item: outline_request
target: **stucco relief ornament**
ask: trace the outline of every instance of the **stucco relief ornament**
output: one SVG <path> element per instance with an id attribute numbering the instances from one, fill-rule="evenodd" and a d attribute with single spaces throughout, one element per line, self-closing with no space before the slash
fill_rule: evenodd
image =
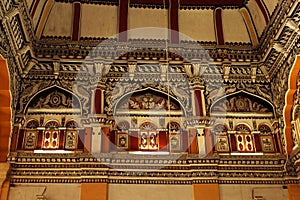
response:
<path id="1" fill-rule="evenodd" d="M 110 128 L 116 130 L 123 126 L 117 126 L 126 121 L 132 130 L 138 131 L 136 135 L 129 135 L 132 133 L 128 129 L 114 137 L 115 142 L 110 144 L 111 149 L 117 149 L 126 153 L 128 146 L 127 140 L 132 137 L 137 137 L 141 141 L 140 135 L 149 140 L 150 146 L 143 146 L 142 141 L 139 145 L 143 155 L 139 157 L 136 155 L 126 154 L 122 154 L 122 158 L 146 159 L 158 159 L 156 157 L 167 156 L 167 159 L 176 160 L 183 155 L 179 152 L 186 152 L 189 147 L 186 144 L 181 151 L 176 153 L 170 152 L 165 152 L 162 156 L 160 149 L 168 149 L 171 144 L 170 149 L 174 149 L 175 138 L 177 146 L 182 143 L 180 134 L 187 134 L 187 129 L 200 127 L 205 120 L 198 119 L 195 113 L 197 107 L 208 100 L 200 99 L 199 92 L 194 92 L 206 87 L 206 81 L 202 79 L 207 69 L 211 70 L 216 67 L 213 64 L 209 65 L 210 58 L 205 49 L 199 44 L 191 38 L 181 33 L 176 33 L 175 31 L 163 28 L 149 27 L 129 30 L 125 33 L 113 36 L 107 40 L 102 42 L 92 50 L 86 58 L 87 64 L 83 63 L 87 68 L 86 70 L 89 74 L 90 85 L 85 85 L 85 89 L 88 89 L 92 94 L 97 87 L 102 89 L 101 103 L 103 107 L 101 116 L 114 121 L 116 125 Z M 170 129 L 168 137 L 174 133 L 174 138 L 169 138 L 173 143 L 167 144 L 163 147 L 157 143 L 159 136 L 160 130 L 168 130 L 168 122 L 172 122 L 174 118 L 178 119 L 178 123 L 183 130 L 177 131 L 179 135 Z M 159 40 L 146 40 L 140 39 L 136 41 L 132 38 L 126 42 L 118 42 L 118 38 L 125 36 L 138 36 L 138 38 L 149 38 L 149 33 L 152 38 L 162 37 L 166 39 Z M 106 137 L 101 131 L 102 126 L 109 126 L 106 124 L 96 123 L 92 125 L 94 133 L 91 138 L 101 135 L 100 140 Z M 170 33 L 179 35 L 180 40 L 187 41 L 192 41 L 172 45 L 167 39 Z M 89 98 L 89 111 L 95 110 L 94 106 L 100 104 L 93 101 L 95 96 L 91 95 Z M 147 123 L 151 123 L 154 130 L 142 131 L 141 125 Z M 95 147 L 91 151 L 97 159 L 100 154 L 100 146 Z M 219 97 L 224 96 L 224 92 L 223 85 L 219 83 Z M 203 53 L 198 59 L 197 54 L 191 54 L 185 53 L 192 50 Z M 75 80 L 73 88 L 79 88 L 83 83 Z M 158 164 L 163 168 L 172 162 Z M 207 96 L 211 96 L 209 88 L 206 92 Z M 143 148 L 153 150 L 143 152 Z M 118 154 L 112 153 L 111 156 L 114 157 Z M 193 57 L 187 57 L 183 55 L 189 55 Z M 222 83 L 222 79 L 216 81 Z M 219 75 L 214 77 L 223 78 Z M 205 114 L 211 116 L 210 112 Z M 189 123 L 194 120 L 196 123 Z M 101 145 L 101 141 L 96 144 Z M 82 73 L 79 71 L 78 76 Z M 98 79 L 98 83 L 94 82 Z M 114 143 L 119 143 L 120 146 Z"/>

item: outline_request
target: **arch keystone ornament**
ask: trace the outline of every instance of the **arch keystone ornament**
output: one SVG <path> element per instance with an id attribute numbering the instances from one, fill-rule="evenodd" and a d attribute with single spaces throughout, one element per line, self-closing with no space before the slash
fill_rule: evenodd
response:
<path id="1" fill-rule="evenodd" d="M 139 39 L 131 39 L 127 42 L 117 40 L 118 34 L 100 43 L 90 52 L 78 73 L 78 77 L 85 73 L 92 77 L 90 85 L 86 85 L 85 89 L 92 91 L 93 95 L 89 102 L 89 109 L 92 115 L 82 117 L 91 120 L 83 120 L 91 123 L 83 126 L 90 126 L 89 130 L 81 139 L 85 144 L 85 149 L 100 161 L 104 152 L 110 163 L 117 163 L 108 166 L 121 170 L 127 168 L 123 164 L 122 158 L 131 162 L 150 163 L 155 164 L 155 167 L 143 168 L 142 171 L 157 170 L 176 162 L 179 158 L 187 153 L 193 153 L 200 157 L 204 157 L 211 152 L 214 144 L 206 145 L 206 141 L 211 127 L 209 121 L 215 121 L 214 116 L 206 112 L 204 95 L 205 83 L 203 76 L 207 68 L 216 68 L 207 52 L 200 44 L 192 45 L 186 43 L 180 44 L 174 44 L 167 40 L 155 41 Z M 153 33 L 167 36 L 171 33 L 192 41 L 194 40 L 181 33 L 163 28 L 149 27 L 135 29 L 120 33 L 122 35 L 141 37 Z M 219 97 L 224 96 L 222 76 L 220 73 L 213 78 L 220 83 Z M 82 79 L 78 78 L 74 83 L 73 88 L 80 88 L 83 83 Z M 157 159 L 168 159 L 168 162 L 160 162 L 156 164 Z M 176 123 L 178 128 L 171 128 Z M 198 53 L 190 53 L 192 51 Z M 220 72 L 216 69 L 214 71 Z"/>

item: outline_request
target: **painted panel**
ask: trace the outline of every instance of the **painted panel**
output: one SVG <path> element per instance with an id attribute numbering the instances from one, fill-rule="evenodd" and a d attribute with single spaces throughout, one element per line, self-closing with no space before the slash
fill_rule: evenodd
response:
<path id="1" fill-rule="evenodd" d="M 69 36 L 71 35 L 72 27 L 72 4 L 60 3 L 55 3 L 53 7 L 50 12 L 48 19 L 46 22 L 44 30 L 42 35 L 47 36 Z"/>
<path id="2" fill-rule="evenodd" d="M 258 36 L 260 37 L 266 25 L 266 23 L 263 15 L 259 7 L 255 1 L 256 0 L 250 0 L 248 4 L 248 7 L 250 11 L 252 19 L 254 23 Z"/>
<path id="3" fill-rule="evenodd" d="M 246 25 L 245 24 L 243 18 L 241 14 L 238 10 L 233 10 L 225 9 L 227 10 L 223 10 L 222 15 L 223 28 L 224 40 L 226 42 L 246 42 L 246 43 L 250 42 L 250 40 Z"/>
<path id="4" fill-rule="evenodd" d="M 220 196 L 220 200 L 238 200 L 255 199 L 257 199 L 253 197 L 263 197 L 260 199 L 262 199 L 284 200 L 288 199 L 288 193 L 286 189 L 283 189 L 281 185 L 246 185 L 224 184 L 220 184 L 219 186 Z"/>
<path id="5" fill-rule="evenodd" d="M 189 200 L 193 199 L 193 190 L 192 185 L 162 185 L 140 184 L 142 185 L 134 184 L 109 184 L 108 187 L 108 200 L 132 200 L 133 198 L 136 200 L 146 200 L 163 199 L 167 200 L 168 199 L 172 199 Z"/>
<path id="6" fill-rule="evenodd" d="M 37 6 L 35 10 L 35 13 L 32 20 L 33 20 L 33 26 L 36 27 L 40 18 L 40 16 L 44 6 L 45 3 L 46 5 L 46 0 L 45 2 L 41 1 L 40 1 Z"/>
<path id="7" fill-rule="evenodd" d="M 46 199 L 51 199 L 56 200 L 54 199 L 75 200 L 80 200 L 80 189 L 81 185 L 79 184 L 61 184 L 55 183 L 57 184 L 43 184 L 43 186 L 37 185 L 25 185 L 27 184 L 16 185 L 15 186 L 10 188 L 8 200 L 28 200 L 37 199 L 37 195 L 40 195 L 38 196 L 43 198 L 42 193 Z"/>
<path id="8" fill-rule="evenodd" d="M 277 5 L 278 4 L 278 0 L 264 0 L 264 2 L 267 8 L 269 13 L 272 14 L 272 13 Z"/>
<path id="9" fill-rule="evenodd" d="M 216 41 L 215 35 L 214 24 L 213 10 L 179 10 L 179 32 L 184 35 L 180 35 L 180 40 L 192 40 L 190 39 L 197 41 Z M 186 35 L 187 37 L 183 36 Z"/>
<path id="10" fill-rule="evenodd" d="M 118 7 L 116 6 L 100 5 L 86 4 L 82 4 L 81 23 L 81 37 L 112 37 L 116 35 L 117 33 L 118 28 L 117 24 L 118 14 Z"/>
<path id="11" fill-rule="evenodd" d="M 129 8 L 128 17 L 128 29 L 131 30 L 128 34 L 128 38 L 130 39 L 134 38 L 155 39 L 166 39 L 168 35 L 168 31 L 164 30 L 168 28 L 168 10 L 164 9 L 159 9 L 137 8 Z M 137 30 L 133 31 L 134 29 L 138 29 L 139 28 L 148 28 L 145 30 Z M 149 29 L 149 27 L 155 27 L 160 29 Z"/>

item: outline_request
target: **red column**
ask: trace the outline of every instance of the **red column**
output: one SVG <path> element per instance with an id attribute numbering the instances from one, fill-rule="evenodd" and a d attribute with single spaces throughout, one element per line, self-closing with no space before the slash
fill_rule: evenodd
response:
<path id="1" fill-rule="evenodd" d="M 222 10 L 221 8 L 217 8 L 215 11 L 215 21 L 216 33 L 217 43 L 220 45 L 224 45 L 223 27 L 222 22 Z"/>
<path id="2" fill-rule="evenodd" d="M 205 137 L 206 149 L 206 153 L 209 154 L 213 154 L 213 138 L 209 129 L 205 129 L 204 131 L 205 133 Z"/>
<path id="3" fill-rule="evenodd" d="M 102 152 L 105 153 L 109 153 L 110 151 L 110 143 L 109 136 L 110 128 L 108 127 L 102 127 Z"/>
<path id="4" fill-rule="evenodd" d="M 15 152 L 17 148 L 17 138 L 19 134 L 19 126 L 15 126 L 14 125 L 12 138 L 10 150 L 11 152 Z"/>
<path id="5" fill-rule="evenodd" d="M 179 29 L 178 16 L 179 4 L 179 0 L 169 0 L 170 10 L 169 9 L 170 15 L 169 14 L 170 18 L 169 20 L 170 22 L 171 33 L 170 38 L 171 36 L 171 43 L 176 44 L 180 43 L 179 42 Z"/>
<path id="6" fill-rule="evenodd" d="M 73 18 L 72 35 L 72 41 L 78 41 L 79 39 L 80 22 L 81 12 L 81 3 L 77 2 L 74 2 L 73 5 Z"/>
<path id="7" fill-rule="evenodd" d="M 197 89 L 195 89 L 194 93 L 195 109 L 196 113 L 195 111 L 196 116 L 203 116 L 203 112 L 202 101 L 201 94 L 201 90 Z"/>
<path id="8" fill-rule="evenodd" d="M 198 154 L 197 141 L 197 134 L 196 129 L 190 129 L 189 132 L 189 149 L 188 147 L 189 151 L 187 151 L 191 154 Z"/>
<path id="9" fill-rule="evenodd" d="M 167 140 L 168 142 L 167 133 L 166 131 L 159 131 L 159 150 L 164 151 L 168 151 L 168 145 Z"/>
<path id="10" fill-rule="evenodd" d="M 91 140 L 92 128 L 88 127 L 88 129 L 87 127 L 85 131 L 84 142 L 84 152 L 87 153 L 91 151 Z"/>
<path id="11" fill-rule="evenodd" d="M 128 11 L 129 1 L 127 0 L 120 0 L 119 7 L 119 40 L 121 42 L 127 42 L 127 38 L 128 20 Z"/>
<path id="12" fill-rule="evenodd" d="M 94 101 L 94 113 L 97 114 L 101 114 L 102 112 L 102 91 L 101 89 L 97 89 L 95 90 Z"/>

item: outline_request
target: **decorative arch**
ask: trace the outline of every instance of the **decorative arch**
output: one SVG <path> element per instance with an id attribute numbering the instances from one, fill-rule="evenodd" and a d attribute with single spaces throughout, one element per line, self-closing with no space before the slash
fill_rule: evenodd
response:
<path id="1" fill-rule="evenodd" d="M 168 95 L 170 97 L 171 109 L 176 110 L 175 115 L 181 115 L 186 116 L 186 111 L 184 108 L 183 104 L 173 96 L 162 91 L 149 87 L 141 89 L 140 89 L 123 95 L 117 100 L 113 108 L 113 113 L 116 117 L 117 113 L 118 115 L 117 110 L 122 106 L 128 106 L 126 111 L 128 112 L 128 110 L 132 109 L 134 110 L 135 108 L 139 110 L 142 108 L 148 109 L 151 108 L 143 107 L 142 103 L 139 104 L 139 102 L 135 102 L 130 98 L 135 96 L 134 95 L 152 94 L 158 97 L 159 97 L 163 98 L 155 102 L 144 102 L 146 106 L 147 104 L 150 106 L 150 103 L 155 106 L 155 109 L 163 111 L 163 110 L 168 111 L 166 108 L 167 106 Z M 172 106 L 176 107 L 178 109 L 173 109 Z"/>
<path id="2" fill-rule="evenodd" d="M 124 120 L 122 122 L 121 120 L 118 124 L 117 122 L 117 129 L 122 130 L 128 130 L 130 127 L 130 123 L 128 121 Z"/>
<path id="3" fill-rule="evenodd" d="M 44 124 L 45 128 L 57 128 L 61 125 L 60 124 L 57 120 L 52 120 L 54 119 L 50 120 L 49 119 L 46 123 L 45 121 L 45 126 Z"/>
<path id="4" fill-rule="evenodd" d="M 55 104 L 58 102 L 56 102 L 52 99 L 51 98 L 52 93 L 57 96 L 56 98 L 62 97 L 61 98 L 63 99 L 60 99 L 62 104 L 63 104 L 62 107 L 68 108 L 73 110 L 68 112 L 77 112 L 82 115 L 82 105 L 78 96 L 72 92 L 65 89 L 56 85 L 53 86 L 45 88 L 31 97 L 31 98 L 28 102 L 24 108 L 23 113 L 25 114 L 27 113 L 29 108 L 33 107 L 40 108 L 46 107 L 50 107 L 51 105 L 59 107 L 60 106 Z M 50 105 L 46 105 L 47 102 Z M 45 98 L 43 99 L 38 99 L 40 98 Z M 75 109 L 72 108 L 75 106 Z M 66 96 L 62 96 L 62 94 L 64 95 Z M 53 101 L 55 102 L 51 102 L 51 100 Z M 60 100 L 55 100 L 58 101 Z"/>
<path id="5" fill-rule="evenodd" d="M 179 123 L 174 121 L 170 121 L 167 125 L 167 129 L 168 127 L 169 131 L 173 131 L 176 132 L 180 131 L 181 127 Z"/>
<path id="6" fill-rule="evenodd" d="M 272 130 L 270 126 L 266 124 L 259 124 L 258 128 L 258 132 L 259 131 L 262 133 L 272 133 Z"/>
<path id="7" fill-rule="evenodd" d="M 248 92 L 243 90 L 242 90 L 227 95 L 216 100 L 211 106 L 210 111 L 211 115 L 219 116 L 223 116 L 234 115 L 234 113 L 239 113 L 239 116 L 244 115 L 248 115 L 256 112 L 256 116 L 273 117 L 275 116 L 275 109 L 273 104 L 269 101 L 257 95 Z"/>
<path id="8" fill-rule="evenodd" d="M 146 130 L 153 130 L 157 129 L 156 125 L 153 123 L 149 122 L 146 122 L 142 123 L 139 127 L 141 128 L 139 129 Z"/>
<path id="9" fill-rule="evenodd" d="M 213 127 L 213 131 L 216 132 L 227 132 L 229 130 L 227 126 L 228 125 L 222 124 L 217 124 Z"/>
<path id="10" fill-rule="evenodd" d="M 39 125 L 39 124 L 38 120 L 34 119 L 32 119 L 28 120 L 28 122 L 26 124 L 26 128 L 33 129 L 37 128 Z"/>
<path id="11" fill-rule="evenodd" d="M 10 137 L 10 136 L 12 129 L 11 119 L 12 117 L 11 101 L 10 82 L 9 69 L 6 61 L 0 54 L 0 95 L 1 99 L 0 104 L 0 114 L 1 112 L 0 119 L 0 162 L 5 162 L 9 151 Z"/>
<path id="12" fill-rule="evenodd" d="M 241 123 L 237 124 L 234 130 L 238 132 L 246 133 L 250 133 L 251 131 L 251 129 L 249 125 L 244 123 Z"/>
<path id="13" fill-rule="evenodd" d="M 69 129 L 67 128 L 71 129 L 74 129 L 79 127 L 78 123 L 74 120 L 72 118 L 70 121 L 69 119 L 66 123 L 66 128 Z"/>
<path id="14" fill-rule="evenodd" d="M 289 76 L 288 85 L 288 89 L 285 96 L 284 116 L 284 125 L 285 123 L 284 130 L 284 134 L 286 142 L 286 149 L 287 153 L 291 153 L 292 151 L 293 146 L 292 129 L 292 116 L 294 99 L 294 95 L 297 90 L 297 80 L 298 76 L 297 75 L 300 71 L 300 56 L 297 56 L 291 69 Z"/>

